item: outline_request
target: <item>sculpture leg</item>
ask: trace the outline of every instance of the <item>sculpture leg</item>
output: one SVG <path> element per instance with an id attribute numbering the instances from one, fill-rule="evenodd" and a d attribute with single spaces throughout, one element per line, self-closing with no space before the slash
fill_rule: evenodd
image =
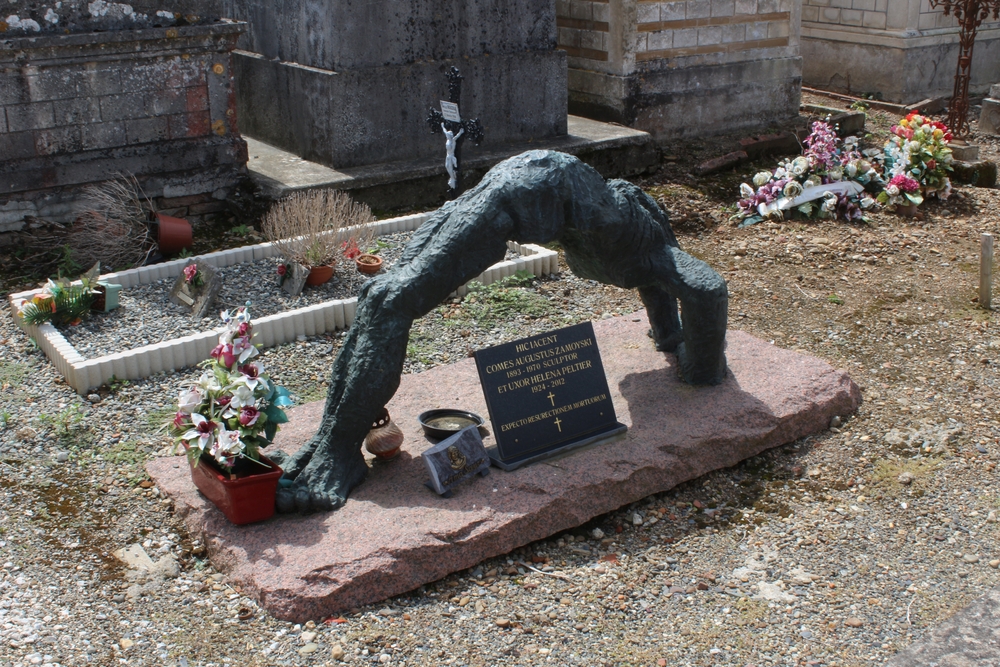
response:
<path id="1" fill-rule="evenodd" d="M 654 259 L 653 266 L 661 288 L 681 301 L 682 341 L 675 349 L 682 378 L 688 383 L 696 385 L 714 385 L 723 381 L 726 374 L 725 343 L 728 308 L 728 292 L 725 280 L 705 263 L 674 247 L 666 247 L 662 255 Z M 654 316 L 650 313 L 651 322 Z"/>
<path id="2" fill-rule="evenodd" d="M 278 461 L 292 485 L 278 490 L 277 509 L 282 512 L 302 512 L 335 509 L 343 504 L 351 490 L 363 481 L 369 470 L 361 451 L 363 440 L 382 407 L 388 403 L 399 386 L 412 321 L 439 305 L 457 287 L 504 256 L 509 220 L 501 214 L 479 226 L 451 227 L 447 219 L 437 222 L 435 230 L 423 230 L 393 272 L 374 278 L 363 287 L 355 320 L 334 364 L 323 418 L 317 433 L 295 455 L 282 457 Z"/>
<path id="3" fill-rule="evenodd" d="M 677 299 L 661 287 L 653 285 L 638 288 L 642 302 L 646 309 L 651 328 L 649 332 L 655 343 L 657 350 L 674 353 L 683 339 L 681 325 L 678 314 Z"/>

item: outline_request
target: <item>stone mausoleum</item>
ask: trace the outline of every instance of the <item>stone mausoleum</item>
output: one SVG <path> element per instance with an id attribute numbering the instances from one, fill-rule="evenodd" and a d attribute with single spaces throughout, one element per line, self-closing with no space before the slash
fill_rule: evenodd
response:
<path id="1" fill-rule="evenodd" d="M 932 9 L 928 0 L 804 0 L 802 10 L 802 33 L 803 79 L 805 85 L 858 95 L 875 94 L 888 101 L 910 104 L 932 97 L 952 95 L 959 50 L 959 28 L 954 16 L 945 16 L 941 8 Z M 986 93 L 992 83 L 1000 82 L 1000 23 L 989 18 L 979 29 L 974 48 L 970 87 L 970 93 Z"/>
<path id="2" fill-rule="evenodd" d="M 769 121 L 793 117 L 798 113 L 802 65 L 799 50 L 800 3 L 793 0 L 557 0 L 558 46 L 568 54 L 569 112 L 621 123 L 649 132 L 660 138 L 730 131 L 735 128 L 766 125 Z"/>
<path id="3" fill-rule="evenodd" d="M 554 0 L 281 0 L 223 0 L 222 14 L 250 25 L 234 57 L 241 129 L 250 136 L 310 160 L 338 168 L 412 160 L 443 153 L 443 136 L 431 133 L 425 121 L 429 108 L 448 96 L 446 71 L 456 65 L 464 77 L 461 111 L 466 117 L 478 117 L 485 131 L 484 149 L 566 135 L 566 54 L 556 49 L 556 21 Z"/>

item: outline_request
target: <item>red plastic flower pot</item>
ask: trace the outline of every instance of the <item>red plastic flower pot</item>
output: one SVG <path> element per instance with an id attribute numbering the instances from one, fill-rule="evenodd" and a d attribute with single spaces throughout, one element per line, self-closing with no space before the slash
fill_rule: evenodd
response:
<path id="1" fill-rule="evenodd" d="M 158 230 L 157 241 L 160 251 L 165 254 L 177 253 L 186 248 L 190 248 L 193 244 L 193 234 L 191 225 L 187 220 L 164 215 L 158 212 L 156 216 Z"/>
<path id="2" fill-rule="evenodd" d="M 326 283 L 332 278 L 334 271 L 334 265 L 326 265 L 322 266 L 311 267 L 308 275 L 306 279 L 306 284 L 310 286 L 317 286 Z"/>
<path id="3" fill-rule="evenodd" d="M 262 521 L 271 517 L 275 512 L 275 499 L 278 482 L 283 473 L 281 468 L 261 454 L 259 459 L 270 468 L 259 465 L 245 458 L 240 465 L 245 468 L 232 476 L 223 472 L 211 458 L 203 457 L 196 466 L 191 467 L 192 480 L 201 493 L 213 503 L 233 524 L 242 525 Z"/>

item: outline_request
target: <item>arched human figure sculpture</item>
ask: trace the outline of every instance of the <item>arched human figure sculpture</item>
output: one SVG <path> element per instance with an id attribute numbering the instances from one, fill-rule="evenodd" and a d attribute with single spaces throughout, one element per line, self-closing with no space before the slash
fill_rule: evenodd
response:
<path id="1" fill-rule="evenodd" d="M 706 264 L 681 251 L 666 218 L 654 201 L 635 186 L 620 180 L 607 182 L 593 169 L 573 156 L 551 151 L 532 151 L 506 160 L 489 171 L 479 185 L 440 209 L 416 231 L 399 261 L 388 272 L 365 283 L 359 298 L 355 320 L 333 365 L 323 419 L 316 434 L 295 455 L 276 454 L 291 485 L 278 489 L 279 512 L 336 510 L 369 472 L 361 450 L 365 434 L 399 386 L 411 323 L 443 302 L 451 292 L 504 257 L 507 241 L 541 244 L 559 240 L 571 269 L 578 276 L 626 288 L 638 288 L 652 327 L 651 333 L 658 350 L 676 352 L 680 374 L 689 384 L 718 384 L 726 377 L 725 346 L 728 298 L 726 282 Z M 682 305 L 683 330 L 678 316 L 677 299 Z"/>

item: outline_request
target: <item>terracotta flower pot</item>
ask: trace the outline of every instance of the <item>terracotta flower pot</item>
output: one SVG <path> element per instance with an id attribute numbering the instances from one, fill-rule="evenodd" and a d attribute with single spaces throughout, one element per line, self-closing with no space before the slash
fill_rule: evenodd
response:
<path id="1" fill-rule="evenodd" d="M 157 243 L 160 251 L 165 254 L 172 254 L 193 246 L 193 234 L 191 225 L 187 220 L 164 215 L 158 212 L 156 216 L 157 224 Z"/>
<path id="2" fill-rule="evenodd" d="M 306 284 L 312 286 L 317 286 L 326 283 L 332 278 L 334 271 L 334 265 L 325 265 L 321 266 L 311 267 L 308 275 L 306 279 Z"/>
<path id="3" fill-rule="evenodd" d="M 196 487 L 234 524 L 241 525 L 262 521 L 271 517 L 275 511 L 275 498 L 278 482 L 283 473 L 282 469 L 261 454 L 259 459 L 271 468 L 267 468 L 247 459 L 242 459 L 238 467 L 244 468 L 232 476 L 222 471 L 213 459 L 204 456 L 196 467 L 192 465 L 191 469 L 192 479 Z"/>
<path id="4" fill-rule="evenodd" d="M 911 204 L 907 205 L 896 205 L 896 213 L 903 217 L 922 217 L 919 213 L 917 205 Z"/>
<path id="5" fill-rule="evenodd" d="M 376 255 L 368 254 L 362 254 L 355 259 L 357 270 L 362 273 L 370 275 L 377 273 L 381 269 L 383 262 L 382 258 Z"/>

